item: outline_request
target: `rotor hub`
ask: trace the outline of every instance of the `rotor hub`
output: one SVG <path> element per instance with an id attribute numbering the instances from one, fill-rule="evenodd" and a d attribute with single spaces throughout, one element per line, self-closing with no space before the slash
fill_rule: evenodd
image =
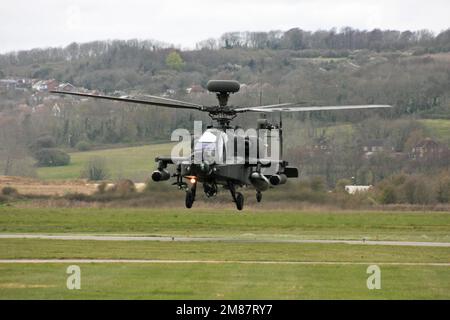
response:
<path id="1" fill-rule="evenodd" d="M 230 94 L 227 92 L 220 92 L 216 94 L 216 95 L 219 101 L 219 106 L 224 107 L 227 105 L 229 97 Z"/>
<path id="2" fill-rule="evenodd" d="M 217 98 L 220 106 L 209 109 L 209 116 L 214 120 L 218 122 L 219 126 L 225 128 L 229 126 L 231 120 L 233 120 L 236 116 L 236 111 L 231 108 L 227 106 L 230 94 L 238 92 L 240 90 L 240 86 L 239 82 L 232 80 L 210 80 L 207 84 L 208 91 L 216 93 Z"/>

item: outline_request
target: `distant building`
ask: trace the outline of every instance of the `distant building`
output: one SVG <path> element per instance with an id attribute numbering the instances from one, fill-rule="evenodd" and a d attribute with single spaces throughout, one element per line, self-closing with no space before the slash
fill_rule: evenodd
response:
<path id="1" fill-rule="evenodd" d="M 39 80 L 32 85 L 32 89 L 39 92 L 48 92 L 48 91 L 57 89 L 59 85 L 58 81 L 54 79 L 49 79 L 51 80 Z"/>
<path id="2" fill-rule="evenodd" d="M 8 90 L 15 89 L 18 84 L 18 81 L 13 79 L 0 79 L 0 88 Z"/>
<path id="3" fill-rule="evenodd" d="M 192 85 L 191 87 L 187 88 L 186 89 L 186 93 L 189 94 L 194 94 L 194 93 L 196 94 L 205 92 L 204 88 L 200 85 Z"/>
<path id="4" fill-rule="evenodd" d="M 353 194 L 367 192 L 373 187 L 370 185 L 346 185 L 345 187 L 345 191 L 350 194 Z"/>
<path id="5" fill-rule="evenodd" d="M 255 83 L 251 84 L 247 84 L 241 85 L 240 91 L 242 92 L 240 93 L 256 93 L 268 91 L 273 90 L 274 88 L 271 84 L 267 83 Z"/>
<path id="6" fill-rule="evenodd" d="M 437 142 L 430 138 L 425 138 L 415 145 L 412 149 L 410 155 L 411 159 L 433 158 L 438 159 L 446 153 L 448 152 L 448 147 L 441 143 Z"/>
<path id="7" fill-rule="evenodd" d="M 115 90 L 112 95 L 118 97 L 128 97 L 127 93 L 123 91 L 119 90 Z"/>
<path id="8" fill-rule="evenodd" d="M 390 153 L 394 152 L 394 148 L 386 146 L 386 143 L 384 139 L 371 139 L 373 140 L 368 140 L 362 147 L 364 154 L 366 158 L 369 158 L 374 154 L 382 152 L 390 152 Z"/>
<path id="9" fill-rule="evenodd" d="M 172 89 L 167 89 L 163 94 L 162 96 L 165 97 L 173 97 L 176 93 L 176 91 Z"/>
<path id="10" fill-rule="evenodd" d="M 319 138 L 314 139 L 313 149 L 316 150 L 327 151 L 331 150 L 331 146 L 328 138 L 324 136 L 320 136 Z"/>
<path id="11" fill-rule="evenodd" d="M 367 141 L 367 142 L 363 147 L 363 151 L 367 153 L 368 152 L 373 152 L 371 153 L 384 151 L 384 140 L 382 139 L 374 139 Z"/>
<path id="12" fill-rule="evenodd" d="M 61 91 L 66 91 L 70 92 L 75 90 L 75 86 L 69 83 L 62 83 L 58 85 L 57 89 Z"/>
<path id="13" fill-rule="evenodd" d="M 31 89 L 32 85 L 32 79 L 26 78 L 22 78 L 17 81 L 17 88 L 26 89 Z"/>
<path id="14" fill-rule="evenodd" d="M 242 66 L 238 64 L 227 63 L 223 65 L 222 65 L 219 67 L 221 70 L 225 70 L 231 72 L 233 72 L 238 71 L 242 69 Z"/>

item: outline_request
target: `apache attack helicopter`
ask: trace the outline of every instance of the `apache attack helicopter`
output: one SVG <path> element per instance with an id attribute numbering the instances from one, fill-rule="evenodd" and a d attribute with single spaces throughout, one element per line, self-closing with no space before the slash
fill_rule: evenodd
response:
<path id="1" fill-rule="evenodd" d="M 240 85 L 237 81 L 227 80 L 212 80 L 207 83 L 207 90 L 217 95 L 218 105 L 208 106 L 177 100 L 147 95 L 145 99 L 126 96 L 122 97 L 63 91 L 50 91 L 53 93 L 64 94 L 155 106 L 182 109 L 195 110 L 208 113 L 211 119 L 217 123 L 213 126 L 209 126 L 197 139 L 191 136 L 191 146 L 195 150 L 186 156 L 158 156 L 155 160 L 157 164 L 157 170 L 152 173 L 152 180 L 156 182 L 168 180 L 172 177 L 177 179 L 173 184 L 186 191 L 185 206 L 191 208 L 196 198 L 197 186 L 200 182 L 207 197 L 216 196 L 219 185 L 229 190 L 238 210 L 243 210 L 244 198 L 242 193 L 236 191 L 237 187 L 251 186 L 255 188 L 257 202 L 261 201 L 263 192 L 270 187 L 285 184 L 288 178 L 295 178 L 299 176 L 297 168 L 289 166 L 287 161 L 282 160 L 282 149 L 283 143 L 281 113 L 286 112 L 303 112 L 333 110 L 343 110 L 389 108 L 389 105 L 354 105 L 332 106 L 299 106 L 299 103 L 284 103 L 251 107 L 237 107 L 228 105 L 229 96 L 240 90 Z M 268 113 L 280 112 L 280 120 L 278 124 L 270 124 L 266 118 L 258 119 L 258 130 L 265 130 L 265 139 L 257 132 L 251 136 L 233 133 L 230 123 L 237 115 L 245 112 Z M 276 138 L 271 140 L 272 144 L 279 144 L 279 149 L 274 148 L 277 157 L 266 158 L 270 147 L 267 142 L 267 137 Z M 167 169 L 168 165 L 175 165 L 175 173 L 171 174 Z M 249 149 L 256 150 L 256 154 Z M 244 150 L 240 154 L 237 150 Z M 243 147 L 239 147 L 240 142 Z"/>

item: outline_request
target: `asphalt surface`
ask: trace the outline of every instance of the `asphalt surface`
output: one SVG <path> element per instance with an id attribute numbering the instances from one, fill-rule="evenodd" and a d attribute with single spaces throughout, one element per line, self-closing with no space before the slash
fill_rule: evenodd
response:
<path id="1" fill-rule="evenodd" d="M 152 260 L 122 259 L 1 259 L 0 264 L 16 263 L 29 264 L 42 264 L 46 263 L 53 264 L 80 264 L 101 263 L 114 264 L 118 263 L 145 264 L 248 264 L 271 265 L 351 265 L 381 265 L 404 266 L 439 266 L 450 267 L 450 263 L 406 262 L 369 262 L 325 261 L 267 261 L 217 260 Z"/>
<path id="2" fill-rule="evenodd" d="M 102 241 L 153 241 L 168 242 L 172 241 L 183 242 L 227 242 L 250 243 L 308 243 L 331 244 L 370 245 L 403 246 L 432 247 L 450 247 L 450 242 L 427 242 L 405 241 L 385 241 L 363 240 L 323 240 L 301 239 L 251 239 L 243 238 L 221 237 L 181 237 L 159 236 L 129 236 L 107 235 L 61 235 L 39 234 L 0 234 L 0 239 L 37 239 L 60 240 L 79 240 Z"/>

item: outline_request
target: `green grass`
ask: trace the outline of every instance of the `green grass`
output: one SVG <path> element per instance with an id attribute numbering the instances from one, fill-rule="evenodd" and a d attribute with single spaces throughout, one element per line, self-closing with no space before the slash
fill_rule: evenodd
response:
<path id="1" fill-rule="evenodd" d="M 61 180 L 76 179 L 80 178 L 85 165 L 92 157 L 100 157 L 105 159 L 109 170 L 111 179 L 118 179 L 122 178 L 131 179 L 137 181 L 145 181 L 156 166 L 154 160 L 156 156 L 163 155 L 170 155 L 171 150 L 174 145 L 173 143 L 164 143 L 162 144 L 154 144 L 145 146 L 118 148 L 106 149 L 91 151 L 70 153 L 71 158 L 71 162 L 68 166 L 54 167 L 43 167 L 37 169 L 38 178 L 46 180 Z M 338 133 L 347 135 L 351 134 L 353 129 L 351 124 L 341 124 L 320 129 L 317 131 L 325 130 L 327 137 Z M 295 137 L 302 136 L 307 136 L 307 131 L 303 128 L 299 130 L 295 129 L 295 123 L 292 123 L 292 130 L 298 133 L 290 135 Z M 286 143 L 297 144 L 298 142 L 286 137 Z"/>
<path id="2" fill-rule="evenodd" d="M 28 258 L 43 259 L 134 259 L 167 260 L 195 260 L 242 261 L 304 261 L 327 262 L 375 262 L 379 263 L 402 262 L 450 263 L 450 248 L 446 247 L 382 246 L 353 245 L 343 244 L 332 244 L 261 243 L 229 242 L 188 242 L 118 241 L 64 240 L 26 239 L 1 239 L 0 244 L 0 259 L 24 259 Z"/>
<path id="3" fill-rule="evenodd" d="M 39 178 L 48 180 L 65 179 L 75 179 L 80 178 L 81 173 L 86 163 L 93 157 L 101 157 L 105 159 L 112 179 L 125 178 L 143 181 L 147 178 L 156 165 L 154 160 L 157 155 L 169 155 L 173 144 L 167 143 L 165 144 L 156 144 L 145 146 L 122 148 L 91 151 L 70 153 L 71 159 L 71 165 L 59 167 L 48 167 L 38 168 L 37 173 Z"/>
<path id="4" fill-rule="evenodd" d="M 196 263 L 191 262 L 147 264 L 135 263 L 81 263 L 81 290 L 67 290 L 66 285 L 68 263 L 20 264 L 0 263 L 0 299 L 313 299 L 450 299 L 450 267 L 430 263 L 450 263 L 450 248 L 442 247 L 387 246 L 371 245 L 222 242 L 85 241 L 69 240 L 0 239 L 0 259 L 144 259 L 153 260 L 200 261 Z M 363 236 L 376 239 L 436 241 L 449 241 L 450 227 L 450 213 L 428 212 L 342 212 L 248 211 L 241 213 L 231 210 L 124 209 L 68 208 L 40 209 L 4 207 L 0 209 L 0 233 L 35 233 L 128 234 L 202 236 L 228 236 L 245 239 L 254 237 L 271 239 L 320 238 L 359 239 Z M 380 265 L 382 275 L 382 290 L 367 290 L 367 267 L 372 264 Z M 239 262 L 270 261 L 280 263 L 264 264 L 253 263 L 243 264 Z M 317 262 L 313 265 L 289 264 L 282 262 Z M 393 263 L 425 263 L 429 265 L 389 265 Z M 205 261 L 228 261 L 228 263 L 209 263 Z M 325 266 L 322 262 L 337 262 Z M 357 264 L 337 264 L 351 262 Z"/>
<path id="5" fill-rule="evenodd" d="M 450 273 L 448 267 L 396 266 L 381 266 L 381 290 L 368 290 L 366 286 L 366 265 L 324 266 L 219 264 L 159 264 L 155 265 L 143 264 L 127 264 L 81 264 L 81 290 L 67 290 L 66 285 L 66 269 L 69 264 L 27 264 L 23 265 L 11 264 L 0 264 L 0 299 L 7 299 L 356 299 L 450 299 Z"/>
<path id="6" fill-rule="evenodd" d="M 323 212 L 246 210 L 242 213 L 232 209 L 137 209 L 133 208 L 121 209 L 99 208 L 25 208 L 3 207 L 0 211 L 0 233 L 73 233 L 102 234 L 106 233 L 127 234 L 184 236 L 227 236 L 243 238 L 290 239 L 357 239 L 419 241 L 439 241 L 450 242 L 450 214 L 445 212 L 366 212 L 362 211 L 346 212 Z"/>
<path id="7" fill-rule="evenodd" d="M 431 134 L 433 136 L 440 140 L 444 141 L 442 142 L 450 143 L 450 120 L 440 119 L 422 119 L 424 120 L 419 120 L 420 124 L 421 122 Z"/>
<path id="8" fill-rule="evenodd" d="M 138 181 L 144 181 L 155 167 L 154 158 L 159 155 L 170 155 L 171 148 L 175 144 L 169 143 L 163 144 L 154 144 L 146 146 L 119 148 L 82 152 L 78 152 L 70 153 L 71 157 L 71 161 L 70 165 L 61 167 L 52 167 L 38 168 L 37 173 L 39 178 L 47 180 L 70 179 L 75 179 L 80 178 L 84 166 L 91 157 L 100 157 L 105 158 L 111 175 L 111 179 L 127 178 Z M 418 120 L 428 129 L 431 135 L 436 137 L 449 143 L 448 137 L 450 137 L 450 120 L 428 119 Z M 352 134 L 353 128 L 352 124 L 341 124 L 317 129 L 318 131 L 325 130 L 326 136 L 347 136 Z M 298 144 L 298 137 L 307 136 L 307 132 L 304 128 L 300 129 L 295 129 L 295 123 L 287 119 L 287 127 L 292 127 L 293 133 L 298 132 L 290 136 L 295 136 L 297 140 L 291 140 L 288 136 L 286 139 L 286 144 Z"/>

